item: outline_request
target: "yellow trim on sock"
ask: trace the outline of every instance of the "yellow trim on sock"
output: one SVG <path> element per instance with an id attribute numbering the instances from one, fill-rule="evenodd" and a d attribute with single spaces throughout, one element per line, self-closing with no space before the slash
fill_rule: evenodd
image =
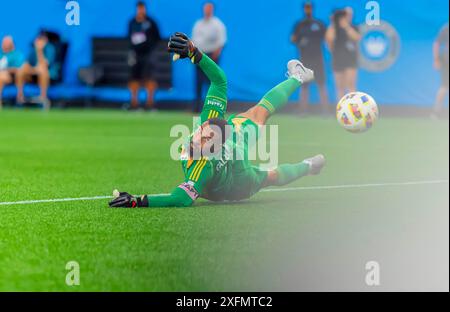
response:
<path id="1" fill-rule="evenodd" d="M 274 107 L 270 102 L 263 98 L 263 100 L 262 98 L 258 104 L 258 106 L 261 106 L 266 109 L 271 113 L 274 113 L 275 112 L 275 108 Z"/>

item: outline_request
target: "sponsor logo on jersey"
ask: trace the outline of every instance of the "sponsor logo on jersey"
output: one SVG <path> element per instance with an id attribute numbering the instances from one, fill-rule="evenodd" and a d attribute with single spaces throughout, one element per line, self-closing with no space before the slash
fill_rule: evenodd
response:
<path id="1" fill-rule="evenodd" d="M 224 108 L 224 104 L 214 99 L 208 98 L 206 104 L 212 106 L 220 108 L 222 111 Z"/>

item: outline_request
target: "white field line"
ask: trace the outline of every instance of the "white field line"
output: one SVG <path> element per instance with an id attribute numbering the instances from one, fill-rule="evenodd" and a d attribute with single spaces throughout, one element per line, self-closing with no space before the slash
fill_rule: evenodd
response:
<path id="1" fill-rule="evenodd" d="M 324 186 L 299 187 L 275 188 L 271 188 L 262 190 L 262 192 L 277 192 L 290 191 L 313 190 L 326 190 L 335 189 L 358 188 L 382 187 L 391 186 L 404 186 L 417 185 L 440 184 L 444 184 L 449 183 L 449 180 L 429 180 L 427 181 L 420 181 L 398 182 L 377 183 L 359 184 L 348 184 L 344 185 Z"/>
<path id="2" fill-rule="evenodd" d="M 293 191 L 316 190 L 348 189 L 351 188 L 366 188 L 379 187 L 400 186 L 424 185 L 437 184 L 445 184 L 449 183 L 449 180 L 426 180 L 422 181 L 396 182 L 378 183 L 356 184 L 333 185 L 325 186 L 296 187 L 278 188 L 272 188 L 261 190 L 261 192 L 284 192 Z M 32 200 L 28 200 L 8 202 L 0 202 L 0 206 L 23 205 L 29 204 L 44 203 L 73 202 L 71 201 L 89 201 L 105 199 L 110 199 L 112 198 L 111 194 L 106 196 L 81 197 L 75 198 L 60 198 L 54 199 Z M 168 195 L 166 194 L 156 194 L 159 195 Z"/>

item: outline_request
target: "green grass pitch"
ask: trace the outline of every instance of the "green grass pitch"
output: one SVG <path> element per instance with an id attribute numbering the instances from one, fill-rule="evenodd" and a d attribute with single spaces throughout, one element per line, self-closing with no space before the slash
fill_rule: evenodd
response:
<path id="1" fill-rule="evenodd" d="M 273 118 L 270 123 L 279 125 L 279 162 L 295 162 L 322 152 L 329 161 L 321 176 L 304 178 L 291 185 L 292 189 L 259 193 L 250 200 L 229 204 L 199 200 L 193 208 L 128 210 L 107 208 L 107 200 L 78 201 L 13 205 L 0 205 L 0 291 L 175 291 L 256 290 L 316 290 L 367 289 L 364 283 L 366 261 L 376 259 L 382 267 L 382 289 L 433 289 L 448 286 L 448 121 L 436 121 L 407 118 L 383 118 L 367 133 L 355 135 L 341 130 L 333 118 L 310 117 L 302 119 L 282 114 Z M 170 159 L 169 148 L 174 139 L 168 135 L 173 124 L 192 124 L 192 116 L 186 113 L 129 113 L 117 111 L 73 110 L 44 112 L 8 110 L 0 111 L 0 203 L 31 200 L 85 197 L 109 195 L 115 187 L 134 193 L 167 193 L 183 179 L 180 164 Z M 65 284 L 67 262 L 73 260 L 80 264 L 80 285 L 70 287 Z M 414 265 L 415 271 L 412 275 L 408 265 Z M 416 184 L 400 184 L 406 182 L 420 182 Z"/>

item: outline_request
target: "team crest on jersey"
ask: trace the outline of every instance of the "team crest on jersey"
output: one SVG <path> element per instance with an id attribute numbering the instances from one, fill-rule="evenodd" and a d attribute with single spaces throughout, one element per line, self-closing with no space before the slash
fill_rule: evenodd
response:
<path id="1" fill-rule="evenodd" d="M 311 31 L 314 32 L 319 31 L 320 29 L 320 27 L 318 23 L 313 23 L 311 26 Z"/>
<path id="2" fill-rule="evenodd" d="M 222 157 L 223 158 L 219 159 L 217 165 L 216 164 L 215 169 L 218 173 L 225 166 L 230 159 L 232 159 L 232 151 L 230 151 L 230 147 L 228 145 L 224 145 Z"/>

